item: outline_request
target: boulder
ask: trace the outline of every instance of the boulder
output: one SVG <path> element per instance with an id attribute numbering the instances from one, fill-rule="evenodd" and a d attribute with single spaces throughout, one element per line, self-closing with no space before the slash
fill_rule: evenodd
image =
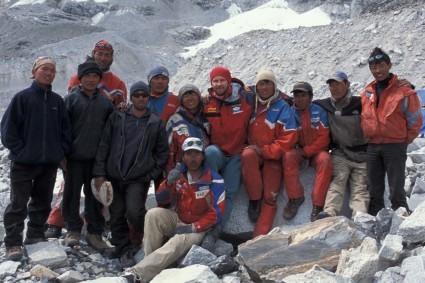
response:
<path id="1" fill-rule="evenodd" d="M 171 277 L 173 283 L 201 282 L 209 283 L 220 282 L 220 280 L 208 267 L 203 265 L 196 264 L 183 268 L 179 269 L 173 268 L 175 269 L 166 269 L 164 270 L 150 281 L 150 283 L 169 283 Z"/>
<path id="2" fill-rule="evenodd" d="M 40 278 L 46 278 L 47 280 L 51 280 L 58 277 L 60 274 L 57 273 L 46 267 L 39 264 L 36 264 L 30 271 L 31 275 Z"/>
<path id="3" fill-rule="evenodd" d="M 422 255 L 417 255 L 419 256 L 415 256 L 409 257 L 403 260 L 400 273 L 404 278 L 403 282 L 406 283 L 410 283 L 425 282 L 425 271 L 424 256 Z"/>
<path id="4" fill-rule="evenodd" d="M 191 265 L 198 264 L 207 265 L 217 259 L 217 257 L 213 254 L 207 250 L 199 246 L 195 245 L 193 245 L 189 251 L 180 263 L 179 262 L 179 267 L 186 267 Z"/>
<path id="5" fill-rule="evenodd" d="M 350 279 L 348 279 L 322 268 L 318 265 L 314 265 L 311 269 L 304 273 L 292 275 L 285 277 L 283 281 L 286 283 L 314 283 L 318 282 L 335 283 L 355 283 Z"/>
<path id="6" fill-rule="evenodd" d="M 413 192 L 410 198 L 409 198 L 408 202 L 409 210 L 410 208 L 413 212 L 422 202 L 425 202 L 425 193 L 417 193 L 413 194 Z"/>
<path id="7" fill-rule="evenodd" d="M 404 276 L 400 275 L 401 269 L 401 267 L 397 266 L 393 267 L 389 267 L 384 271 L 378 271 L 373 278 L 374 279 L 373 283 L 392 283 L 403 282 Z"/>
<path id="8" fill-rule="evenodd" d="M 75 283 L 80 282 L 84 280 L 84 276 L 79 272 L 78 271 L 70 270 L 71 271 L 66 271 L 66 272 L 62 274 L 57 278 L 60 283 Z"/>
<path id="9" fill-rule="evenodd" d="M 252 279 L 257 282 L 276 281 L 280 281 L 286 276 L 298 273 L 303 273 L 307 271 L 317 264 L 328 270 L 335 270 L 340 256 L 341 250 L 356 247 L 360 245 L 366 236 L 365 232 L 350 220 L 345 217 L 332 217 L 319 220 L 301 227 L 288 233 L 274 233 L 258 237 L 239 246 L 239 253 L 237 258 L 240 264 L 246 267 Z"/>
<path id="10" fill-rule="evenodd" d="M 229 256 L 224 255 L 219 257 L 215 260 L 214 261 L 209 263 L 208 266 L 215 274 L 219 276 L 222 275 L 230 273 L 238 270 L 239 269 L 239 265 L 233 258 Z"/>
<path id="11" fill-rule="evenodd" d="M 425 241 L 425 201 L 416 208 L 414 212 L 401 223 L 397 232 L 397 234 L 403 237 L 403 241 L 407 243 L 417 243 Z"/>
<path id="12" fill-rule="evenodd" d="M 417 177 L 411 193 L 414 194 L 421 194 L 425 193 L 425 181 L 418 177 Z"/>
<path id="13" fill-rule="evenodd" d="M 81 281 L 81 283 L 128 283 L 127 279 L 126 279 L 122 277 L 102 277 L 100 278 L 99 278 L 91 280 Z"/>
<path id="14" fill-rule="evenodd" d="M 402 243 L 403 239 L 401 236 L 397 235 L 388 235 L 384 240 L 378 254 L 379 258 L 393 262 L 397 261 L 403 249 L 403 247 Z"/>
<path id="15" fill-rule="evenodd" d="M 11 261 L 5 261 L 0 264 L 0 278 L 4 278 L 6 276 L 10 275 L 14 275 L 17 270 L 17 269 L 21 264 L 21 262 Z"/>
<path id="16" fill-rule="evenodd" d="M 214 253 L 216 256 L 220 256 L 225 255 L 230 256 L 233 251 L 233 245 L 229 243 L 219 239 L 216 243 Z"/>
<path id="17" fill-rule="evenodd" d="M 66 252 L 56 244 L 52 242 L 41 242 L 36 244 L 30 245 L 26 245 L 25 247 L 28 257 L 29 263 L 34 265 L 39 264 L 53 269 L 56 268 L 63 267 L 68 265 L 68 261 Z"/>
<path id="18" fill-rule="evenodd" d="M 391 224 L 391 226 L 389 234 L 393 235 L 397 234 L 398 229 L 401 224 L 409 215 L 404 207 L 399 207 L 394 213 L 392 217 Z"/>
<path id="19" fill-rule="evenodd" d="M 378 240 L 380 241 L 386 237 L 386 236 L 389 232 L 391 227 L 392 219 L 394 212 L 392 209 L 385 208 L 380 210 L 376 216 L 376 226 L 374 227 L 374 231 L 373 231 Z"/>

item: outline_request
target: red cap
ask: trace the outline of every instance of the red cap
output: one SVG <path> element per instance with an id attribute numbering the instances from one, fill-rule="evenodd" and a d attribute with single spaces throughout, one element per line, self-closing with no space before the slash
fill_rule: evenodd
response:
<path id="1" fill-rule="evenodd" d="M 213 78 L 217 76 L 221 76 L 225 78 L 228 82 L 230 85 L 232 80 L 231 77 L 231 75 L 229 70 L 221 66 L 216 66 L 218 67 L 214 67 L 210 73 L 210 82 L 212 82 Z"/>
<path id="2" fill-rule="evenodd" d="M 110 50 L 112 53 L 112 55 L 114 51 L 112 46 L 108 41 L 104 40 L 99 40 L 95 45 L 93 49 L 93 55 L 96 51 L 101 50 Z"/>

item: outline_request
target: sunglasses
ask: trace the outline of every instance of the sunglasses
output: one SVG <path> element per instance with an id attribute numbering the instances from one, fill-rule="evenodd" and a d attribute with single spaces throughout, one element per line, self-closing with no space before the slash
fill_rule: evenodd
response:
<path id="1" fill-rule="evenodd" d="M 369 57 L 368 59 L 369 63 L 376 61 L 381 60 L 385 57 L 384 56 L 383 54 L 377 54 L 377 55 Z"/>
<path id="2" fill-rule="evenodd" d="M 203 147 L 203 142 L 199 140 L 195 141 L 189 141 L 185 144 L 188 146 L 189 146 L 189 147 L 194 145 L 195 144 L 199 146 Z"/>
<path id="3" fill-rule="evenodd" d="M 102 48 L 112 49 L 112 45 L 108 43 L 105 43 L 100 42 L 96 43 L 95 47 Z"/>
<path id="4" fill-rule="evenodd" d="M 137 98 L 141 97 L 146 98 L 150 96 L 150 94 L 145 92 L 135 92 L 131 94 L 131 96 Z"/>

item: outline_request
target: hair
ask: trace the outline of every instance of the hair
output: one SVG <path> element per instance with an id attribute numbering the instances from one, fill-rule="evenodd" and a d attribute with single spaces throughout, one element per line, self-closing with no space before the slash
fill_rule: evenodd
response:
<path id="1" fill-rule="evenodd" d="M 381 48 L 377 47 L 375 47 L 371 53 L 369 57 L 372 57 L 378 55 L 383 55 L 383 58 L 378 61 L 383 61 L 387 63 L 387 64 L 391 64 L 391 60 L 388 54 L 384 52 Z M 377 61 L 373 61 L 368 64 L 375 64 L 376 62 Z"/>

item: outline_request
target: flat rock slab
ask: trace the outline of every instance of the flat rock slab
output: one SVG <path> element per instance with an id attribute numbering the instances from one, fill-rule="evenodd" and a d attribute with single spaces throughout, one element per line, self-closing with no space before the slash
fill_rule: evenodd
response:
<path id="1" fill-rule="evenodd" d="M 51 242 L 41 242 L 39 243 L 25 246 L 29 262 L 33 265 L 39 264 L 49 268 L 53 269 L 61 267 L 64 267 L 68 265 L 67 255 L 65 251 L 56 244 Z"/>
<path id="2" fill-rule="evenodd" d="M 176 283 L 199 282 L 203 282 L 207 283 L 220 282 L 220 279 L 211 271 L 209 267 L 203 265 L 199 265 L 195 264 L 197 265 L 193 265 L 183 268 L 179 269 L 173 268 L 175 269 L 165 269 L 152 280 L 151 283 L 169 283 L 171 282 Z"/>
<path id="3" fill-rule="evenodd" d="M 414 212 L 401 223 L 398 229 L 397 234 L 403 237 L 403 242 L 410 243 L 419 243 L 425 241 L 425 202 L 422 202 L 414 211 Z"/>

